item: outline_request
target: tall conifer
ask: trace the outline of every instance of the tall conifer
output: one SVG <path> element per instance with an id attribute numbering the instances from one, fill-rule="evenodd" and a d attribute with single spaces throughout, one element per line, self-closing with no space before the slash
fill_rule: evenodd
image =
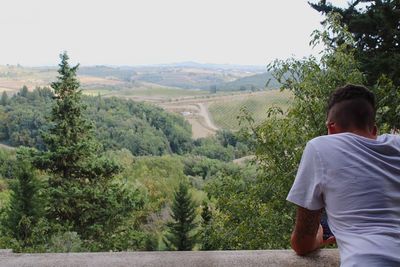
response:
<path id="1" fill-rule="evenodd" d="M 111 249 L 107 244 L 107 240 L 117 228 L 137 206 L 137 198 L 134 192 L 115 182 L 114 177 L 122 169 L 112 161 L 108 160 L 101 156 L 100 144 L 95 140 L 92 125 L 85 118 L 83 113 L 86 107 L 82 103 L 82 93 L 79 87 L 79 82 L 76 76 L 78 65 L 71 67 L 68 62 L 68 55 L 64 53 L 60 55 L 61 61 L 58 71 L 59 75 L 56 82 L 52 83 L 56 100 L 50 118 L 51 128 L 46 132 L 42 134 L 47 150 L 40 154 L 35 161 L 37 167 L 46 170 L 50 173 L 48 191 L 50 203 L 47 209 L 47 216 L 50 222 L 67 231 L 77 232 L 90 250 L 100 250 Z"/>
<path id="2" fill-rule="evenodd" d="M 196 242 L 196 233 L 194 233 L 197 225 L 194 221 L 196 217 L 195 208 L 195 204 L 191 197 L 190 193 L 188 191 L 188 187 L 185 183 L 181 182 L 177 191 L 175 192 L 174 199 L 172 206 L 172 211 L 171 215 L 174 221 L 167 224 L 169 232 L 166 236 L 166 242 L 169 247 L 171 245 L 180 251 L 185 251 L 192 250 Z"/>
<path id="3" fill-rule="evenodd" d="M 3 223 L 6 228 L 9 235 L 17 240 L 22 248 L 25 248 L 34 244 L 31 243 L 32 231 L 34 226 L 42 215 L 43 210 L 42 203 L 39 193 L 41 186 L 36 176 L 36 173 L 28 161 L 20 159 L 15 169 L 14 174 L 15 174 L 14 179 L 10 183 L 11 194 L 10 201 L 10 205 L 6 212 L 6 216 Z"/>
<path id="4" fill-rule="evenodd" d="M 7 95 L 6 91 L 3 91 L 0 102 L 1 105 L 6 106 L 9 102 L 8 93 Z"/>
<path id="5" fill-rule="evenodd" d="M 356 52 L 355 56 L 360 65 L 361 70 L 366 76 L 368 85 L 373 86 L 379 79 L 381 75 L 384 75 L 392 80 L 396 87 L 400 86 L 400 28 L 399 24 L 400 18 L 400 1 L 396 0 L 359 0 L 349 1 L 347 7 L 339 7 L 331 3 L 335 1 L 318 0 L 318 2 L 314 1 L 310 3 L 311 7 L 321 13 L 327 15 L 331 12 L 339 13 L 341 16 L 340 22 L 348 27 L 349 32 L 354 36 Z M 334 44 L 339 45 L 344 42 L 339 38 L 333 38 Z"/>

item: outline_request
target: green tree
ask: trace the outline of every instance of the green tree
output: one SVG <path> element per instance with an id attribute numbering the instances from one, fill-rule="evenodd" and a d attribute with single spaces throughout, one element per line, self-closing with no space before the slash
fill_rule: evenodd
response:
<path id="1" fill-rule="evenodd" d="M 52 83 L 56 100 L 50 118 L 51 128 L 42 134 L 48 151 L 42 158 L 45 168 L 61 176 L 55 180 L 59 180 L 61 178 L 65 180 L 78 179 L 86 172 L 79 162 L 87 163 L 90 158 L 98 149 L 98 145 L 94 140 L 92 132 L 92 126 L 83 116 L 83 112 L 86 107 L 82 103 L 81 99 L 82 95 L 76 75 L 78 65 L 71 67 L 68 62 L 69 56 L 65 53 L 60 55 L 61 61 L 58 72 L 59 73 L 58 80 Z M 50 183 L 54 182 L 58 181 L 51 181 Z"/>
<path id="2" fill-rule="evenodd" d="M 309 3 L 313 8 L 329 17 L 331 13 L 335 13 L 340 25 L 346 29 L 351 35 L 354 41 L 348 42 L 348 37 L 332 32 L 326 33 L 326 39 L 333 48 L 342 48 L 345 43 L 351 51 L 359 65 L 360 70 L 366 78 L 364 81 L 376 95 L 378 108 L 377 113 L 377 121 L 382 131 L 392 131 L 396 132 L 400 127 L 400 82 L 400 29 L 399 25 L 400 17 L 400 2 L 391 0 L 360 0 L 352 1 L 346 8 L 342 8 L 334 6 L 329 2 L 323 0 L 316 3 Z"/>
<path id="3" fill-rule="evenodd" d="M 23 97 L 27 97 L 29 93 L 28 87 L 25 85 L 20 89 L 19 94 L 19 95 Z"/>
<path id="4" fill-rule="evenodd" d="M 204 201 L 202 205 L 202 209 L 201 216 L 202 220 L 201 221 L 201 228 L 200 232 L 201 244 L 201 249 L 204 250 L 212 250 L 218 248 L 215 246 L 212 245 L 214 244 L 210 241 L 212 234 L 212 228 L 211 230 L 212 222 L 212 213 L 210 207 L 208 203 Z"/>
<path id="5" fill-rule="evenodd" d="M 375 85 L 383 74 L 393 81 L 396 87 L 400 86 L 400 29 L 399 25 L 400 17 L 400 2 L 397 0 L 360 0 L 350 1 L 345 8 L 334 6 L 330 1 L 322 0 L 315 3 L 310 3 L 311 7 L 325 15 L 331 12 L 339 13 L 341 16 L 340 20 L 341 24 L 347 26 L 349 31 L 354 36 L 356 52 L 355 55 L 356 60 L 360 62 L 360 70 L 367 75 L 367 84 L 371 86 Z M 332 40 L 337 46 L 343 43 L 343 39 L 332 36 Z"/>
<path id="6" fill-rule="evenodd" d="M 15 247 L 16 250 L 28 248 L 39 244 L 35 244 L 34 229 L 42 217 L 44 212 L 43 205 L 44 203 L 39 191 L 43 189 L 41 184 L 37 177 L 36 172 L 28 161 L 19 157 L 14 171 L 15 179 L 10 180 L 10 184 L 11 194 L 9 202 L 9 206 L 6 210 L 6 215 L 2 223 L 5 228 L 5 233 L 18 242 L 19 246 Z"/>
<path id="7" fill-rule="evenodd" d="M 9 103 L 9 99 L 7 94 L 6 91 L 3 91 L 0 102 L 1 105 L 5 106 Z"/>
<path id="8" fill-rule="evenodd" d="M 175 248 L 180 251 L 185 251 L 192 250 L 196 242 L 196 233 L 194 233 L 195 229 L 197 228 L 197 224 L 194 222 L 196 217 L 195 204 L 191 197 L 191 195 L 188 191 L 188 187 L 186 183 L 181 182 L 177 191 L 175 192 L 174 199 L 171 209 L 172 209 L 171 217 L 173 218 L 173 222 L 168 223 L 167 225 L 169 232 L 166 236 L 166 240 L 167 246 L 171 246 Z"/>
<path id="9" fill-rule="evenodd" d="M 337 17 L 331 16 L 323 32 L 315 32 L 314 41 L 320 41 L 324 47 L 319 60 L 313 57 L 301 59 L 276 60 L 271 66 L 274 76 L 281 84 L 283 90 L 290 90 L 293 95 L 293 103 L 286 112 L 278 108 L 271 108 L 268 112 L 268 119 L 259 125 L 255 125 L 252 119 L 248 116 L 249 130 L 255 138 L 255 154 L 259 169 L 256 178 L 252 179 L 249 174 L 222 175 L 208 184 L 205 190 L 215 199 L 217 211 L 213 215 L 211 242 L 219 248 L 226 249 L 268 249 L 289 248 L 290 238 L 294 222 L 294 205 L 288 203 L 285 199 L 294 180 L 304 147 L 309 139 L 325 134 L 326 102 L 331 92 L 347 83 L 363 84 L 363 75 L 358 68 L 358 64 L 354 57 L 354 51 L 348 48 L 352 41 L 351 35 L 337 23 Z M 336 48 L 331 47 L 327 32 L 342 36 L 346 43 Z"/>
<path id="10" fill-rule="evenodd" d="M 109 238 L 114 232 L 131 214 L 141 202 L 136 192 L 117 181 L 114 177 L 122 169 L 116 163 L 101 156 L 100 144 L 94 139 L 92 126 L 83 115 L 85 108 L 81 99 L 82 95 L 76 75 L 78 65 L 71 67 L 68 62 L 68 55 L 64 53 L 60 55 L 61 60 L 58 80 L 52 84 L 56 100 L 50 118 L 51 127 L 42 136 L 47 149 L 36 156 L 35 161 L 36 166 L 47 171 L 50 175 L 48 182 L 48 189 L 49 205 L 47 209 L 47 216 L 50 222 L 64 231 L 76 232 L 89 250 L 102 250 L 113 249 L 115 245 L 108 243 Z"/>
<path id="11" fill-rule="evenodd" d="M 288 203 L 285 199 L 292 184 L 301 158 L 302 152 L 308 140 L 318 136 L 326 134 L 326 107 L 329 96 L 335 89 L 348 83 L 359 84 L 364 83 L 364 77 L 355 58 L 355 51 L 348 48 L 353 46 L 354 41 L 351 35 L 339 22 L 340 16 L 332 13 L 328 18 L 324 31 L 314 31 L 313 44 L 321 43 L 324 47 L 319 61 L 312 57 L 300 60 L 292 59 L 281 61 L 276 61 L 271 67 L 275 77 L 281 84 L 281 88 L 292 92 L 294 97 L 292 105 L 282 117 L 282 110 L 270 109 L 269 118 L 260 126 L 253 128 L 257 139 L 256 154 L 263 173 L 258 179 L 258 186 L 254 192 L 266 204 L 268 227 L 267 235 L 268 241 L 275 247 L 288 247 L 290 235 L 293 226 L 294 208 L 292 204 Z M 344 42 L 337 47 L 330 47 L 329 33 L 340 37 Z"/>

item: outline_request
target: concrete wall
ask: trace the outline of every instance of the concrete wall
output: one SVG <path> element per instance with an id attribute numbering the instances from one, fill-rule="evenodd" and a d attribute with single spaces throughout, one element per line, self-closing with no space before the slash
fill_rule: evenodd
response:
<path id="1" fill-rule="evenodd" d="M 50 266 L 71 267 L 101 267 L 110 266 L 115 267 L 134 266 L 159 267 L 157 266 L 176 267 L 225 266 L 233 267 L 238 266 L 252 267 L 253 266 L 297 266 L 295 267 L 316 266 L 320 267 L 327 266 L 339 266 L 339 254 L 337 249 L 325 249 L 316 252 L 306 257 L 297 256 L 293 251 L 287 250 L 234 251 L 205 251 L 183 252 L 120 252 L 98 253 L 67 253 L 21 254 L 13 253 L 10 251 L 0 251 L 0 267 L 5 266 L 10 267 L 19 266 L 46 267 Z"/>

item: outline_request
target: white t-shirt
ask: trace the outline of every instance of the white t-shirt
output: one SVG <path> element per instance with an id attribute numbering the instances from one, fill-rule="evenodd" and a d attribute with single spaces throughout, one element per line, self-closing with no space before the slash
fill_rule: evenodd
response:
<path id="1" fill-rule="evenodd" d="M 342 133 L 318 137 L 308 142 L 303 154 L 296 178 L 287 198 L 287 200 L 310 210 L 325 208 L 327 213 L 329 226 L 336 238 L 340 252 L 341 266 L 400 266 L 400 136 L 392 135 L 381 135 L 375 140 L 349 133 Z"/>

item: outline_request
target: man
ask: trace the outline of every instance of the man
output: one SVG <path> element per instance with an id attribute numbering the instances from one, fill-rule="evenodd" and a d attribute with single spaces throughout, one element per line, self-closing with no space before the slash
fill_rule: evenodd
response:
<path id="1" fill-rule="evenodd" d="M 395 135 L 385 135 L 377 136 L 377 130 L 375 124 L 375 99 L 373 94 L 363 86 L 347 85 L 333 92 L 328 104 L 327 123 L 328 135 L 315 138 L 308 142 L 303 154 L 296 178 L 287 198 L 291 202 L 298 206 L 295 227 L 292 234 L 291 245 L 297 254 L 304 255 L 336 240 L 340 251 L 341 266 L 400 266 L 400 137 Z M 328 218 L 329 225 L 335 237 L 331 237 L 326 240 L 322 238 L 323 231 L 320 222 L 321 210 L 325 208 Z"/>

